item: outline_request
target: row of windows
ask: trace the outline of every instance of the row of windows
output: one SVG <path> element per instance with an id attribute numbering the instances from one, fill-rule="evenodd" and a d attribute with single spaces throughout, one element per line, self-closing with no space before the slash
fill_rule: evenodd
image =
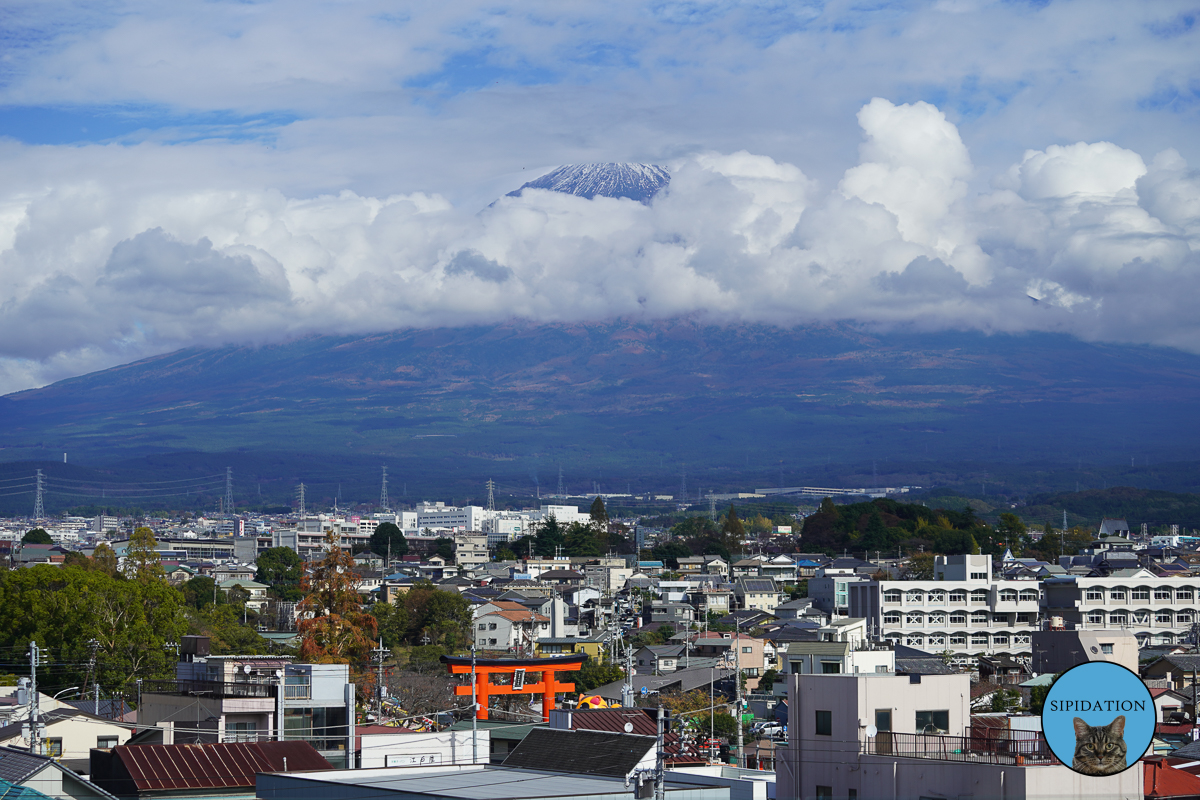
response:
<path id="1" fill-rule="evenodd" d="M 1087 613 L 1087 622 L 1091 624 L 1104 624 L 1125 625 L 1129 624 L 1140 625 L 1150 625 L 1153 618 L 1154 624 L 1172 626 L 1191 625 L 1195 618 L 1195 613 L 1191 610 L 1175 612 L 1160 610 L 1152 612 L 1147 610 L 1130 612 L 1124 611 L 1115 611 L 1107 613 L 1100 611 L 1091 611 Z"/>
<path id="2" fill-rule="evenodd" d="M 915 647 L 964 647 L 968 645 L 975 647 L 1007 647 L 1011 646 L 1022 647 L 1031 646 L 1031 634 L 1023 633 L 1012 634 L 1000 633 L 990 635 L 986 633 L 952 633 L 953 634 L 909 635 L 903 638 L 904 644 Z M 896 636 L 888 636 L 895 641 L 900 641 L 902 637 Z"/>
<path id="3" fill-rule="evenodd" d="M 925 733 L 946 733 L 949 728 L 949 710 L 917 710 L 915 714 L 915 730 Z M 815 710 L 815 735 L 832 736 L 832 711 Z M 891 731 L 892 713 L 890 709 L 880 709 L 875 711 L 875 723 L 878 731 Z"/>
<path id="4" fill-rule="evenodd" d="M 903 602 L 910 605 L 927 603 L 932 605 L 951 604 L 966 604 L 968 600 L 972 604 L 984 604 L 988 602 L 988 590 L 981 589 L 969 591 L 965 590 L 945 590 L 935 589 L 930 591 L 889 589 L 883 593 L 883 602 L 897 604 Z M 1000 602 L 1036 602 L 1039 598 L 1039 591 L 1033 588 L 1020 590 L 1007 588 L 999 590 L 998 597 Z"/>
<path id="5" fill-rule="evenodd" d="M 931 612 L 927 614 L 920 612 L 908 612 L 904 615 L 897 611 L 884 613 L 883 624 L 897 626 L 903 623 L 910 626 L 967 625 L 969 620 L 971 625 L 986 625 L 990 622 L 1001 624 L 1032 625 L 1035 621 L 1035 615 L 1031 613 L 1020 613 L 1015 615 L 1015 622 L 1010 622 L 1010 615 L 1003 613 L 990 614 L 985 611 L 966 613 L 968 612 Z"/>
<path id="6" fill-rule="evenodd" d="M 1149 601 L 1152 596 L 1155 601 L 1164 602 L 1192 602 L 1195 596 L 1192 588 L 1157 587 L 1152 590 L 1147 587 L 1135 587 L 1128 590 L 1124 587 L 1106 589 L 1098 587 L 1090 587 L 1085 590 L 1085 601 L 1102 601 L 1106 598 L 1111 601 L 1125 602 L 1127 598 L 1131 601 Z"/>

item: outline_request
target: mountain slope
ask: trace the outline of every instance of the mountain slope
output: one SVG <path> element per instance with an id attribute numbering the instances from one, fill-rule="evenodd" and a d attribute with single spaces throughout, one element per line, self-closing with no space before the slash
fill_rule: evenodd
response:
<path id="1" fill-rule="evenodd" d="M 1189 458 L 1200 439 L 1192 414 L 1200 395 L 1200 358 L 1172 350 L 1085 344 L 1060 335 L 994 336 L 948 333 L 877 336 L 845 325 L 804 328 L 714 327 L 680 320 L 650 324 L 520 325 L 396 332 L 364 337 L 319 337 L 274 346 L 184 350 L 6 397 L 0 441 L 7 459 L 61 457 L 61 450 L 100 461 L 185 450 L 321 453 L 342 457 L 406 459 L 428 480 L 488 474 L 530 484 L 560 463 L 574 476 L 619 476 L 677 488 L 683 462 L 704 486 L 774 484 L 788 473 L 827 463 L 854 463 L 921 462 L 932 475 L 947 461 L 1026 462 L 1035 459 L 1128 463 L 1130 458 Z"/>

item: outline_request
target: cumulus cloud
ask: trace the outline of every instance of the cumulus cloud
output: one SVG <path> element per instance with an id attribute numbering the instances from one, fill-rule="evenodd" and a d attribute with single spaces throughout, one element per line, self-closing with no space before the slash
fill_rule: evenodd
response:
<path id="1" fill-rule="evenodd" d="M 0 384 L 10 390 L 188 345 L 277 341 L 308 333 L 361 333 L 410 326 L 466 325 L 521 319 L 537 322 L 695 316 L 717 322 L 753 321 L 785 326 L 835 320 L 927 329 L 1054 330 L 1094 339 L 1165 344 L 1200 352 L 1200 331 L 1189 303 L 1200 288 L 1200 178 L 1174 150 L 1149 159 L 1108 142 L 1057 144 L 1026 153 L 981 193 L 969 189 L 975 166 L 955 124 L 928 103 L 896 104 L 877 97 L 860 109 L 861 155 L 834 186 L 823 189 L 799 166 L 748 152 L 698 152 L 668 161 L 672 184 L 651 203 L 530 190 L 477 211 L 422 192 L 375 197 L 348 191 L 304 197 L 228 184 L 196 190 L 194 174 L 174 183 L 133 170 L 134 193 L 103 177 L 130 156 L 121 148 L 93 151 L 89 168 L 69 178 L 59 165 L 54 182 L 29 169 L 0 189 Z M 140 157 L 158 177 L 172 157 L 188 158 L 177 148 L 146 149 Z M 13 147 L 6 159 L 55 159 L 59 151 Z"/>

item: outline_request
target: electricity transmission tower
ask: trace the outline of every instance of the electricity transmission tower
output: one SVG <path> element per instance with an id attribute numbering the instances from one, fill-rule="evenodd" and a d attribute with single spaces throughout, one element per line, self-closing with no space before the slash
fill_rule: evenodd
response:
<path id="1" fill-rule="evenodd" d="M 563 473 L 561 464 L 560 463 L 558 477 L 557 494 L 560 498 L 565 496 L 563 480 Z"/>
<path id="2" fill-rule="evenodd" d="M 383 465 L 382 470 L 382 483 L 380 501 L 380 507 L 382 511 L 390 511 L 390 505 L 388 496 L 387 467 Z"/>
<path id="3" fill-rule="evenodd" d="M 232 482 L 232 472 L 231 467 L 227 467 L 226 474 L 226 487 L 224 505 L 224 510 L 226 514 L 232 514 L 234 508 Z"/>
<path id="4" fill-rule="evenodd" d="M 301 482 L 298 487 L 298 497 L 299 515 L 301 520 L 305 519 L 306 514 L 305 505 L 305 485 Z"/>
<path id="5" fill-rule="evenodd" d="M 43 497 L 44 493 L 43 473 L 41 469 L 37 469 L 36 482 L 36 489 L 34 515 L 35 521 L 40 521 L 44 519 L 44 501 Z"/>
<path id="6" fill-rule="evenodd" d="M 495 485 L 493 480 L 489 479 L 486 483 L 486 487 L 488 492 L 487 501 L 487 508 L 490 512 L 495 510 L 494 492 Z"/>

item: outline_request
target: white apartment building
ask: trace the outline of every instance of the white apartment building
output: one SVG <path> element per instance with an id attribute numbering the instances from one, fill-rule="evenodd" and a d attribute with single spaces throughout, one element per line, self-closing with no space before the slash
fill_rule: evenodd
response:
<path id="1" fill-rule="evenodd" d="M 1113 776 L 1092 777 L 1077 774 L 1053 759 L 1039 733 L 1003 742 L 1001 746 L 970 736 L 969 675 L 895 675 L 888 673 L 850 674 L 795 674 L 788 676 L 789 710 L 788 743 L 776 750 L 777 800 L 831 798 L 1003 798 L 1007 800 L 1040 800 L 1056 797 L 1120 800 L 1143 797 L 1143 771 L 1140 766 Z"/>
<path id="2" fill-rule="evenodd" d="M 1197 617 L 1197 600 L 1200 596 L 1200 578 L 1158 578 L 1145 569 L 1124 570 L 1104 578 L 1089 578 L 1074 576 L 1050 578 L 1042 581 L 1043 599 L 1043 614 L 1046 618 L 1061 617 L 1067 629 L 1120 629 L 1133 631 L 1140 647 L 1183 643 Z"/>
<path id="3" fill-rule="evenodd" d="M 1030 655 L 1032 632 L 1039 627 L 1040 594 L 1037 582 L 996 580 L 992 578 L 991 557 L 986 555 L 936 556 L 935 573 L 941 579 L 930 581 L 869 581 L 849 584 L 849 616 L 864 618 L 873 637 L 933 652 L 951 651 L 962 659 L 995 654 Z"/>
<path id="4" fill-rule="evenodd" d="M 487 510 L 479 506 L 453 507 L 440 502 L 432 503 L 425 502 L 416 506 L 416 529 L 422 531 L 427 528 L 432 530 L 441 529 L 472 531 L 482 531 Z"/>
<path id="5" fill-rule="evenodd" d="M 455 564 L 462 570 L 474 570 L 488 563 L 489 559 L 488 546 L 488 536 L 481 534 L 456 533 L 453 537 Z"/>
<path id="6" fill-rule="evenodd" d="M 492 512 L 484 519 L 482 531 L 487 535 L 489 548 L 512 542 L 532 531 L 532 524 L 528 515 L 520 512 Z"/>

